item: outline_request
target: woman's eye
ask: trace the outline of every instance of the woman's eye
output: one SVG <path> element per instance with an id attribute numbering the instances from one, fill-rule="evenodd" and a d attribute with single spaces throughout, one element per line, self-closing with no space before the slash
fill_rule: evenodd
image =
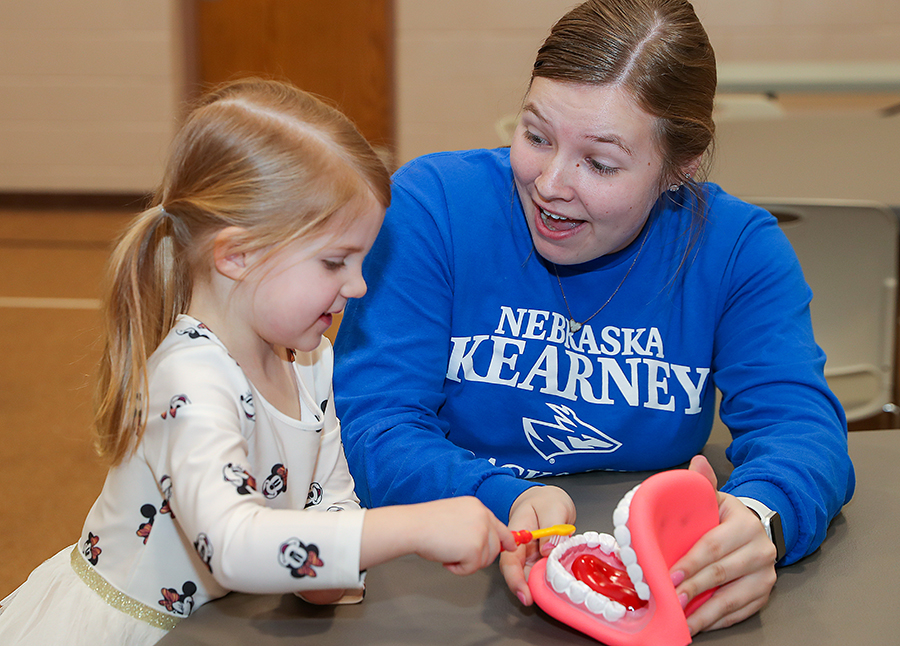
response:
<path id="1" fill-rule="evenodd" d="M 542 145 L 546 143 L 546 140 L 538 135 L 533 133 L 527 129 L 523 130 L 523 135 L 526 140 L 533 145 Z"/>
<path id="2" fill-rule="evenodd" d="M 587 159 L 590 168 L 595 172 L 602 175 L 611 175 L 615 174 L 618 170 L 617 168 L 605 165 L 593 159 Z"/>

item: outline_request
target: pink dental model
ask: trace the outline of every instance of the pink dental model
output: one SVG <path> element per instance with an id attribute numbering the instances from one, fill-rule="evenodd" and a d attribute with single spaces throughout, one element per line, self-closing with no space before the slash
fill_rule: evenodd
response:
<path id="1" fill-rule="evenodd" d="M 652 476 L 626 494 L 619 503 L 614 513 L 615 536 L 588 532 L 565 539 L 531 569 L 528 583 L 537 604 L 550 615 L 609 646 L 685 646 L 692 642 L 685 617 L 709 598 L 713 590 L 699 596 L 682 610 L 669 575 L 669 568 L 691 548 L 701 536 L 718 524 L 718 508 L 715 489 L 704 476 L 687 470 L 673 470 Z"/>

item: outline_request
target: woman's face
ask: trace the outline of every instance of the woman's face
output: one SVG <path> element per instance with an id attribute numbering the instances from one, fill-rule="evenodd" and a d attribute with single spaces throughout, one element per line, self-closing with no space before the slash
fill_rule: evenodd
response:
<path id="1" fill-rule="evenodd" d="M 561 82 L 538 77 L 534 79 L 511 145 L 511 164 L 518 193 L 536 250 L 547 260 L 562 265 L 582 263 L 622 249 L 637 237 L 662 191 L 662 157 L 655 138 L 656 118 L 643 111 L 626 91 L 615 85 L 599 86 Z"/>

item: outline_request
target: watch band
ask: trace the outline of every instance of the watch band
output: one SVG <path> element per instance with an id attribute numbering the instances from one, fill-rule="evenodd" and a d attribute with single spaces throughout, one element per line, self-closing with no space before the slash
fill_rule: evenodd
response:
<path id="1" fill-rule="evenodd" d="M 782 559 L 786 552 L 783 530 L 779 514 L 757 500 L 746 497 L 737 497 L 741 502 L 757 515 L 761 522 L 769 538 L 776 547 L 776 563 Z"/>

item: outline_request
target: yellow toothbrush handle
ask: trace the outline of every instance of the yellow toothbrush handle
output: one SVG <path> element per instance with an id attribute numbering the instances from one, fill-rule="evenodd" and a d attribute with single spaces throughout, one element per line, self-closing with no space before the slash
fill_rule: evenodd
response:
<path id="1" fill-rule="evenodd" d="M 573 534 L 576 530 L 575 526 L 568 524 L 561 524 L 532 531 L 531 533 L 533 538 L 536 539 L 552 535 L 567 536 Z"/>

